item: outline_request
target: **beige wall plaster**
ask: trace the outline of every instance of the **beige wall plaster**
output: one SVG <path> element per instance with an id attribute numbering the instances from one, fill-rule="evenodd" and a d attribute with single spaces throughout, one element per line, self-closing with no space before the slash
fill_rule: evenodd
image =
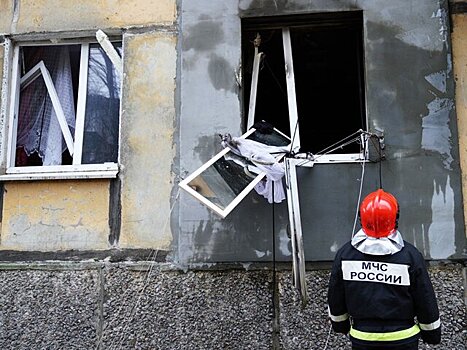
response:
<path id="1" fill-rule="evenodd" d="M 5 183 L 2 230 L 0 240 L 0 250 L 22 250 L 45 251 L 103 249 L 108 249 L 109 226 L 108 222 L 109 208 L 109 180 L 76 181 L 53 181 L 13 182 Z"/>
<path id="2" fill-rule="evenodd" d="M 2 84 L 1 80 L 3 76 L 3 64 L 4 54 L 4 50 L 3 46 L 0 45 L 0 97 L 2 93 Z M 0 102 L 1 104 L 1 100 Z M 1 109 L 1 105 L 0 107 Z"/>
<path id="3" fill-rule="evenodd" d="M 153 32 L 139 35 L 132 35 L 124 37 L 125 75 L 122 103 L 123 109 L 121 128 L 122 132 L 121 155 L 122 170 L 120 174 L 122 179 L 122 221 L 119 245 L 126 248 L 142 248 L 169 249 L 172 237 L 169 224 L 170 216 L 170 201 L 173 184 L 172 164 L 175 154 L 173 142 L 175 111 L 176 39 L 173 34 Z"/>
<path id="4" fill-rule="evenodd" d="M 461 164 L 464 207 L 464 215 L 465 227 L 467 227 L 467 40 L 467 14 L 456 14 L 452 15 L 453 29 L 451 38 L 452 42 L 454 78 L 456 85 L 456 110 L 458 122 L 459 142 L 459 147 Z"/>
<path id="5" fill-rule="evenodd" d="M 4 51 L 3 46 L 0 46 L 0 98 L 2 95 L 3 85 L 1 82 L 1 81 L 3 77 L 3 67 Z M 0 220 L 0 240 L 1 238 L 1 218 Z M 0 12 L 1 10 L 2 2 L 4 1 L 0 0 Z M 0 99 L 0 109 L 1 111 L 3 106 L 1 106 L 1 97 Z M 2 145 L 1 146 L 2 141 L 0 141 L 0 150 Z M 1 126 L 1 122 L 0 124 Z M 1 187 L 0 189 L 1 191 Z"/>
<path id="6" fill-rule="evenodd" d="M 176 0 L 142 0 L 134 1 L 112 0 L 18 0 L 19 6 L 19 16 L 16 26 L 11 27 L 12 15 L 12 0 L 0 0 L 0 30 L 5 33 L 19 33 L 92 29 L 118 28 L 130 26 L 141 26 L 157 24 L 169 25 L 176 20 Z"/>
<path id="7" fill-rule="evenodd" d="M 0 33 L 9 33 L 10 31 L 13 13 L 13 0 L 0 0 Z"/>

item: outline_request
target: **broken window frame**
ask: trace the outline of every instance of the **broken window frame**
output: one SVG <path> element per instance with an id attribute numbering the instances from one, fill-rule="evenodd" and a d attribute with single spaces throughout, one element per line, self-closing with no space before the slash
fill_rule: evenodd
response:
<path id="1" fill-rule="evenodd" d="M 83 149 L 84 131 L 86 107 L 88 75 L 90 52 L 90 45 L 99 43 L 108 56 L 110 42 L 106 36 L 100 40 L 93 38 L 62 40 L 58 42 L 50 41 L 31 41 L 17 42 L 13 47 L 13 53 L 11 59 L 6 55 L 4 59 L 8 60 L 6 66 L 11 66 L 11 78 L 9 100 L 8 131 L 8 141 L 6 159 L 6 170 L 4 175 L 0 175 L 0 180 L 24 180 L 57 179 L 104 178 L 116 178 L 119 168 L 118 163 L 110 162 L 91 164 L 81 164 Z M 20 66 L 20 48 L 27 46 L 57 46 L 59 45 L 80 45 L 80 65 L 79 70 L 74 141 L 70 148 L 70 142 L 68 125 L 59 119 L 62 132 L 73 160 L 71 165 L 19 166 L 15 165 L 17 135 L 20 92 L 23 86 L 31 83 L 42 76 L 46 85 L 48 93 L 52 100 L 54 109 L 59 116 L 64 114 L 59 112 L 61 108 L 60 102 L 53 97 L 55 89 L 46 68 L 39 64 L 34 67 L 22 77 Z M 115 68 L 121 77 L 122 64 L 123 60 L 121 59 L 120 66 Z M 113 64 L 118 56 L 116 49 L 111 60 Z M 121 37 L 113 41 L 123 42 Z M 119 88 L 121 94 L 122 86 L 122 80 Z M 122 115 L 120 107 L 118 119 Z"/>
<path id="2" fill-rule="evenodd" d="M 266 27 L 280 28 L 282 30 L 283 46 L 283 50 L 285 65 L 287 92 L 287 97 L 289 113 L 289 126 L 292 143 L 292 150 L 300 150 L 300 132 L 299 127 L 297 102 L 293 63 L 293 50 L 290 29 L 297 26 L 303 25 L 307 18 L 298 17 L 296 24 L 292 17 L 294 16 L 284 16 L 288 18 L 275 21 L 272 16 L 267 22 L 271 25 L 266 25 Z M 361 146 L 359 153 L 332 153 L 314 154 L 314 159 L 313 164 L 351 163 L 360 163 L 363 161 L 368 161 L 368 154 L 363 151 L 368 148 L 368 140 L 365 140 L 366 143 Z M 249 110 L 247 120 L 247 126 L 254 124 L 254 109 L 257 103 L 256 99 L 252 104 L 250 96 Z M 254 68 L 260 64 L 255 61 L 260 59 L 262 54 L 261 50 L 261 46 L 255 47 Z M 256 73 L 256 77 L 253 69 L 252 86 L 255 87 L 254 97 L 256 97 L 256 88 L 257 80 L 261 78 L 260 74 Z M 337 16 L 338 20 L 343 13 L 337 12 L 329 15 L 330 17 Z M 368 119 L 365 115 L 365 130 L 368 130 Z M 300 166 L 313 166 L 308 162 L 302 162 Z M 363 78 L 363 91 L 367 87 Z M 363 67 L 365 63 L 364 60 L 361 61 Z M 324 148 L 332 145 L 323 145 Z M 307 23 L 306 26 L 313 26 Z M 355 132 L 359 132 L 356 128 Z"/>
<path id="3" fill-rule="evenodd" d="M 210 167 L 217 161 L 232 151 L 228 148 L 225 148 L 219 152 L 195 171 L 179 183 L 179 186 L 202 203 L 212 210 L 221 217 L 224 218 L 232 212 L 237 206 L 254 188 L 266 175 L 266 172 L 261 172 L 253 179 L 250 182 L 228 205 L 223 208 L 219 206 L 198 192 L 190 186 L 190 183 Z M 247 132 L 240 136 L 240 138 L 247 138 L 253 134 L 256 130 L 255 128 L 250 128 Z M 290 138 L 275 128 L 274 131 L 287 139 Z M 284 157 L 284 154 L 280 154 L 275 156 L 278 161 Z"/>

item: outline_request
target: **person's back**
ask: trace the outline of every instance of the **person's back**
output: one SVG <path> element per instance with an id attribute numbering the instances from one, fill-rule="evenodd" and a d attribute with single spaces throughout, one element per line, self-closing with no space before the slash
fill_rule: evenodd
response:
<path id="1" fill-rule="evenodd" d="M 354 237 L 337 252 L 331 274 L 328 295 L 329 311 L 333 328 L 337 332 L 350 333 L 353 349 L 417 349 L 420 335 L 425 342 L 436 344 L 440 342 L 441 329 L 436 298 L 428 275 L 423 257 L 415 247 L 402 240 L 401 234 L 397 231 L 398 205 L 394 197 L 382 190 L 378 190 L 365 198 L 360 208 L 362 228 Z"/>

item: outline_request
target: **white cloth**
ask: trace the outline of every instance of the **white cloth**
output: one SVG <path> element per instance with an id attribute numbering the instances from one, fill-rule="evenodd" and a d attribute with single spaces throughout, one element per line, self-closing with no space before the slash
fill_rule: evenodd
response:
<path id="1" fill-rule="evenodd" d="M 271 154 L 276 153 L 284 153 L 288 151 L 288 146 L 272 146 L 266 145 L 256 141 L 252 140 L 237 138 L 232 139 L 237 148 L 242 156 L 250 160 L 256 164 L 271 165 L 275 163 L 276 161 L 275 157 Z"/>
<path id="2" fill-rule="evenodd" d="M 258 168 L 266 173 L 266 179 L 259 182 L 255 187 L 256 192 L 261 195 L 267 199 L 269 203 L 280 203 L 286 198 L 282 182 L 282 178 L 284 175 L 285 171 L 283 163 L 277 163 L 277 162 L 271 165 L 257 165 L 257 169 Z"/>
<path id="3" fill-rule="evenodd" d="M 396 253 L 400 251 L 404 246 L 404 242 L 401 235 L 399 231 L 395 231 L 386 237 L 380 238 L 376 238 L 366 235 L 361 228 L 354 236 L 351 241 L 352 246 L 361 252 L 365 254 L 376 255 L 391 255 Z"/>
<path id="4" fill-rule="evenodd" d="M 266 178 L 260 181 L 255 187 L 256 192 L 266 198 L 269 203 L 281 203 L 286 197 L 282 182 L 282 178 L 285 172 L 284 165 L 278 162 L 272 153 L 284 153 L 288 151 L 288 146 L 269 146 L 256 141 L 238 138 L 233 138 L 228 147 L 235 153 L 249 160 L 254 164 L 255 173 L 266 172 Z M 224 147 L 227 146 L 223 143 Z"/>

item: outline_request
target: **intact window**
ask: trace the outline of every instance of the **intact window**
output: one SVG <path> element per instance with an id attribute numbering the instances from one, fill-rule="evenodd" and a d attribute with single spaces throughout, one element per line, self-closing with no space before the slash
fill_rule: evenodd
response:
<path id="1" fill-rule="evenodd" d="M 121 77 L 99 43 L 82 43 L 66 45 L 19 45 L 15 48 L 13 60 L 13 74 L 7 174 L 62 172 L 93 172 L 94 177 L 114 176 L 117 170 L 119 130 L 119 117 L 121 90 Z M 121 56 L 121 42 L 115 42 L 113 46 Z"/>
<path id="2" fill-rule="evenodd" d="M 254 42 L 261 41 L 257 51 L 262 52 L 258 81 L 255 114 L 254 121 L 265 120 L 293 139 L 299 138 L 300 150 L 318 155 L 326 148 L 361 129 L 367 130 L 365 110 L 363 44 L 363 20 L 361 11 L 334 13 L 242 19 L 242 46 L 244 81 L 244 114 L 248 115 L 255 49 Z M 363 158 L 360 147 L 357 143 L 352 143 L 316 160 L 343 161 L 357 161 Z M 296 102 L 297 123 L 290 105 L 292 97 Z"/>

